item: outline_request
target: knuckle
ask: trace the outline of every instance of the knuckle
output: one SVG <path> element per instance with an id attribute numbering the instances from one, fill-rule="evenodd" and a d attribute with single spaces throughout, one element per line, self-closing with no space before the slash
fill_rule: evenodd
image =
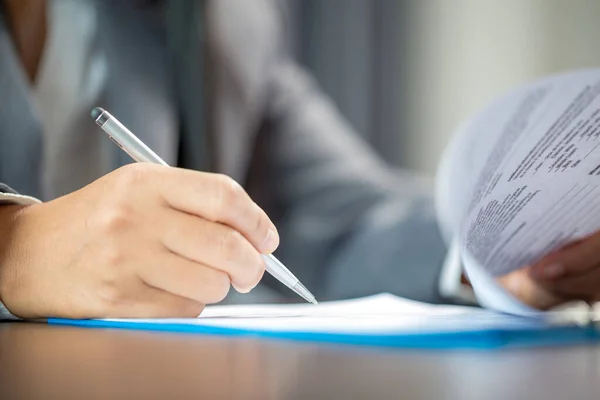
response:
<path id="1" fill-rule="evenodd" d="M 248 261 L 245 265 L 244 272 L 244 276 L 241 282 L 243 288 L 249 290 L 255 287 L 260 281 L 263 275 L 265 270 L 265 266 L 263 261 L 258 252 L 254 252 L 252 256 L 247 257 Z"/>
<path id="2" fill-rule="evenodd" d="M 220 302 L 225 299 L 229 292 L 231 285 L 228 275 L 222 272 L 216 271 L 213 278 L 212 287 L 214 288 L 210 300 L 211 303 L 216 303 Z"/>
<path id="3" fill-rule="evenodd" d="M 117 286 L 110 282 L 105 282 L 100 285 L 97 291 L 97 296 L 102 309 L 108 312 L 118 306 L 122 304 L 125 300 L 125 295 L 121 289 Z"/>
<path id="4" fill-rule="evenodd" d="M 111 276 L 115 268 L 121 265 L 124 261 L 125 257 L 125 253 L 122 247 L 116 241 L 112 241 L 102 249 L 102 254 L 103 264 L 105 269 L 105 273 L 109 276 Z"/>
<path id="5" fill-rule="evenodd" d="M 244 239 L 242 235 L 238 232 L 234 230 L 228 229 L 221 235 L 220 242 L 220 252 L 221 256 L 227 264 L 231 264 L 231 262 L 235 262 L 239 257 L 243 247 L 243 243 Z"/>
<path id="6" fill-rule="evenodd" d="M 221 219 L 227 217 L 235 207 L 239 199 L 243 192 L 243 190 L 239 184 L 234 180 L 226 175 L 218 174 L 216 177 L 215 193 L 214 198 L 214 208 L 213 206 L 215 217 Z"/>
<path id="7" fill-rule="evenodd" d="M 99 217 L 99 223 L 101 231 L 113 234 L 114 233 L 122 232 L 131 227 L 133 210 L 129 207 L 122 203 L 110 207 L 106 210 L 103 211 Z"/>
<path id="8" fill-rule="evenodd" d="M 236 283 L 236 287 L 243 289 L 251 289 L 260 281 L 265 267 L 260 253 L 246 240 L 242 234 L 237 231 L 228 229 L 222 235 L 220 239 L 219 250 L 219 257 L 222 261 L 226 270 L 231 278 L 232 281 Z"/>
<path id="9" fill-rule="evenodd" d="M 258 234 L 262 232 L 264 232 L 264 236 L 266 236 L 267 228 L 267 224 L 264 217 L 261 212 L 258 206 L 255 206 L 254 211 L 255 209 L 254 216 L 254 232 Z"/>
<path id="10" fill-rule="evenodd" d="M 122 188 L 126 190 L 137 186 L 145 184 L 148 180 L 149 175 L 152 173 L 153 167 L 151 164 L 145 163 L 133 163 L 125 166 L 120 169 L 118 174 L 117 183 L 118 187 Z"/>

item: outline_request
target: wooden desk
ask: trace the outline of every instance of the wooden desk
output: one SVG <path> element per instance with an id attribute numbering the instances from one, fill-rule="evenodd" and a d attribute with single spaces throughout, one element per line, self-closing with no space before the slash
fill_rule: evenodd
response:
<path id="1" fill-rule="evenodd" d="M 545 399 L 600 399 L 600 346 L 500 351 L 448 351 L 444 352 L 399 350 L 340 346 L 322 346 L 281 341 L 270 341 L 117 330 L 97 330 L 23 323 L 0 323 L 0 399 L 176 399 L 195 398 L 217 399 L 228 398 L 253 399 L 371 399 L 390 398 L 413 399 Z"/>

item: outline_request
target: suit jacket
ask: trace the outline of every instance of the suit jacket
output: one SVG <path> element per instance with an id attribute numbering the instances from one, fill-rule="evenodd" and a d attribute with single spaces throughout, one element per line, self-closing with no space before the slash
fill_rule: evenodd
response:
<path id="1" fill-rule="evenodd" d="M 305 71 L 293 59 L 288 50 L 288 26 L 284 3 L 272 0 L 211 0 L 201 10 L 196 3 L 179 0 L 163 2 L 114 1 L 99 1 L 98 37 L 93 51 L 103 52 L 107 60 L 109 77 L 99 105 L 111 111 L 170 164 L 225 173 L 242 183 L 254 200 L 266 210 L 279 229 L 282 243 L 276 254 L 319 299 L 350 297 L 386 291 L 419 300 L 439 302 L 438 277 L 445 251 L 436 222 L 429 187 L 413 175 L 393 172 L 359 139 Z M 28 84 L 21 69 L 4 22 L 0 20 L 0 181 L 25 194 L 40 195 L 40 174 L 43 143 L 40 124 L 29 97 Z M 114 169 L 130 161 L 126 155 L 107 141 L 114 151 Z M 91 119 L 79 122 L 83 134 L 99 134 Z M 282 286 L 266 277 L 265 284 L 292 297 Z M 203 24 L 195 25 L 203 10 Z M 187 12 L 176 5 L 187 4 Z M 202 89 L 203 97 L 193 91 Z"/>

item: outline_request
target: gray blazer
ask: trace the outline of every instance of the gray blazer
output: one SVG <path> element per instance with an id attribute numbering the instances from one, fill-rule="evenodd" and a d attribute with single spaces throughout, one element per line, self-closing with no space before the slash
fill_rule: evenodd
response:
<path id="1" fill-rule="evenodd" d="M 303 69 L 295 63 L 288 51 L 285 7 L 279 2 L 267 0 L 211 0 L 201 10 L 197 3 L 178 0 L 164 2 L 98 1 L 100 20 L 96 49 L 106 53 L 110 76 L 100 104 L 116 115 L 169 163 L 228 174 L 241 183 L 274 220 L 281 234 L 281 245 L 276 254 L 321 300 L 365 295 L 385 291 L 419 300 L 439 302 L 438 278 L 445 250 L 436 222 L 429 187 L 413 175 L 395 173 L 385 166 L 356 135 Z M 0 181 L 20 192 L 39 196 L 42 146 L 41 128 L 29 98 L 28 89 L 4 23 L 0 20 Z M 293 297 L 284 287 L 266 277 L 264 290 Z M 131 161 L 114 145 L 114 168 Z M 82 134 L 99 134 L 91 120 L 80 121 Z M 205 15 L 203 29 L 193 29 L 202 11 Z M 196 96 L 194 91 L 202 90 L 204 96 Z"/>

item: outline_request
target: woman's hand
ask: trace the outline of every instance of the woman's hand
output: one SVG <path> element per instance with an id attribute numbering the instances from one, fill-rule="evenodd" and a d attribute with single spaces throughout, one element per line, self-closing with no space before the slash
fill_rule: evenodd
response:
<path id="1" fill-rule="evenodd" d="M 600 300 L 600 231 L 589 236 L 571 243 L 550 254 L 532 267 L 529 275 L 542 287 L 565 298 L 593 303 Z"/>
<path id="2" fill-rule="evenodd" d="M 600 231 L 591 236 L 575 241 L 552 252 L 531 266 L 513 272 L 499 279 L 501 284 L 519 299 L 527 304 L 539 309 L 547 309 L 569 301 L 577 300 L 592 303 L 600 300 Z"/>
<path id="3" fill-rule="evenodd" d="M 571 300 L 568 298 L 549 290 L 532 278 L 530 267 L 526 267 L 510 273 L 497 279 L 501 286 L 503 286 L 509 293 L 522 302 L 534 308 L 541 310 L 547 310 Z"/>
<path id="4" fill-rule="evenodd" d="M 261 254 L 275 251 L 279 240 L 276 229 L 267 216 L 233 180 L 224 176 L 141 163 L 128 165 L 100 179 L 81 190 L 47 203 L 25 207 L 15 206 L 0 206 L 0 299 L 13 314 L 26 318 L 50 317 L 85 318 L 116 317 L 159 317 L 198 316 L 206 304 L 219 302 L 226 296 L 231 284 L 240 292 L 250 291 L 260 280 L 265 270 Z"/>

